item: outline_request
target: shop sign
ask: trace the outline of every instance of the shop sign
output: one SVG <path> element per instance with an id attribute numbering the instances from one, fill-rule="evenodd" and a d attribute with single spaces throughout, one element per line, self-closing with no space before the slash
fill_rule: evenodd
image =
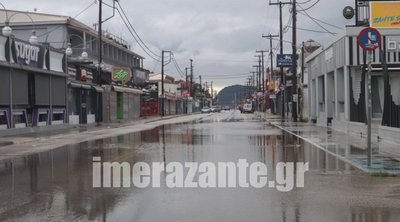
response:
<path id="1" fill-rule="evenodd" d="M 141 70 L 134 69 L 133 73 L 134 79 L 133 77 L 134 81 L 139 82 L 145 82 L 146 80 L 146 72 Z"/>
<path id="2" fill-rule="evenodd" d="M 17 63 L 23 65 L 27 65 L 33 67 L 40 68 L 39 61 L 41 53 L 41 47 L 38 45 L 33 45 L 28 42 L 19 39 L 15 39 L 14 42 L 14 47 L 15 51 L 13 51 L 15 54 Z"/>
<path id="3" fill-rule="evenodd" d="M 386 43 L 388 51 L 392 52 L 395 51 L 400 51 L 400 40 L 398 36 L 386 36 L 386 41 L 387 41 Z"/>
<path id="4" fill-rule="evenodd" d="M 128 67 L 113 67 L 112 70 L 112 79 L 114 82 L 118 82 L 122 84 L 124 84 L 130 81 L 132 77 L 131 69 Z"/>
<path id="5" fill-rule="evenodd" d="M 370 22 L 370 27 L 379 28 L 400 28 L 400 2 L 386 1 L 388 2 L 371 2 L 370 5 L 370 13 L 371 17 Z"/>
<path id="6" fill-rule="evenodd" d="M 292 58 L 292 54 L 278 54 L 277 57 L 277 67 L 292 67 L 293 63 Z M 298 55 L 294 56 L 296 57 L 295 59 L 297 60 L 298 59 Z"/>

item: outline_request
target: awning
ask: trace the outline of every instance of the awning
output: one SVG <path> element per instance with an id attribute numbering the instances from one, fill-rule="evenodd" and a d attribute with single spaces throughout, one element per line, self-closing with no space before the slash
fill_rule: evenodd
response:
<path id="1" fill-rule="evenodd" d="M 78 88 L 87 89 L 91 89 L 92 87 L 92 85 L 79 83 L 74 82 L 70 82 L 68 85 L 73 88 Z"/>
<path id="2" fill-rule="evenodd" d="M 92 86 L 92 90 L 93 89 L 97 92 L 104 92 L 105 90 L 105 89 L 99 86 Z"/>
<path id="3" fill-rule="evenodd" d="M 117 92 L 122 92 L 136 94 L 143 94 L 142 90 L 132 88 L 124 87 L 116 86 L 112 86 L 113 90 Z"/>

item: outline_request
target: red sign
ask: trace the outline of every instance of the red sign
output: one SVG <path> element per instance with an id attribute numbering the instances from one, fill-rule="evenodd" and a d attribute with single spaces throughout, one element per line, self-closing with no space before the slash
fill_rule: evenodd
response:
<path id="1" fill-rule="evenodd" d="M 381 44 L 382 39 L 381 36 L 380 32 L 378 30 L 374 28 L 369 27 L 362 30 L 357 37 L 359 46 L 365 50 L 366 51 L 373 51 L 378 48 Z"/>
<path id="2" fill-rule="evenodd" d="M 188 90 L 184 90 L 182 93 L 184 97 L 188 97 L 190 94 Z"/>
<path id="3" fill-rule="evenodd" d="M 159 115 L 159 102 L 141 102 L 141 116 L 155 116 Z"/>

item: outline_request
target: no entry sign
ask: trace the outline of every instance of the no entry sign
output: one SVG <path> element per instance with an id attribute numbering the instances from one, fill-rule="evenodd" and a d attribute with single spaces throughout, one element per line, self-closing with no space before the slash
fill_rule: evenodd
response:
<path id="1" fill-rule="evenodd" d="M 380 46 L 381 42 L 381 35 L 379 31 L 377 29 L 369 27 L 362 30 L 359 34 L 357 38 L 358 38 L 358 43 L 362 49 L 363 48 L 366 51 L 373 51 Z"/>

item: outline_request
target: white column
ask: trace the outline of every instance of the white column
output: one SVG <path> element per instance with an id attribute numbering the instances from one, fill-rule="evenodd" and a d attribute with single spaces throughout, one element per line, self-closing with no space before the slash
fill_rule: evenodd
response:
<path id="1" fill-rule="evenodd" d="M 350 68 L 349 66 L 345 66 L 344 69 L 344 92 L 345 111 L 345 115 L 346 121 L 350 121 L 350 83 Z"/>
<path id="2" fill-rule="evenodd" d="M 350 55 L 350 51 L 349 46 L 350 46 L 349 42 L 349 38 L 346 38 L 345 43 L 345 64 L 343 69 L 344 71 L 344 109 L 345 117 L 346 121 L 350 121 L 350 76 L 350 60 L 349 56 L 351 56 L 353 55 Z"/>
<path id="3" fill-rule="evenodd" d="M 329 100 L 328 91 L 328 76 L 326 72 L 324 75 L 324 92 L 325 90 L 324 95 L 325 93 L 324 104 L 325 108 L 324 113 L 324 122 L 327 122 L 328 112 L 328 103 L 330 103 L 332 102 L 327 100 Z"/>
<path id="4" fill-rule="evenodd" d="M 339 86 L 338 80 L 337 69 L 335 69 L 334 72 L 334 101 L 335 107 L 334 105 L 335 115 L 333 116 L 334 120 L 338 120 L 340 119 L 339 110 L 338 104 L 339 106 L 338 99 L 338 84 Z"/>

